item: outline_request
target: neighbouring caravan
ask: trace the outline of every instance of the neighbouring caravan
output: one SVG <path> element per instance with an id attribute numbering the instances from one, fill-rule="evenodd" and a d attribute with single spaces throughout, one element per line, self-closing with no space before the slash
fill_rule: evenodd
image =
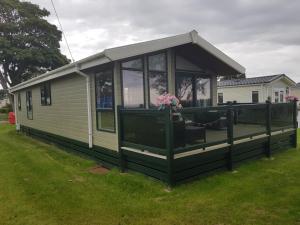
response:
<path id="1" fill-rule="evenodd" d="M 292 95 L 292 91 L 296 83 L 290 78 L 284 74 L 276 74 L 278 75 L 273 75 L 254 77 L 238 79 L 224 80 L 218 82 L 218 89 L 217 93 L 218 97 L 218 103 L 221 104 L 231 101 L 232 102 L 234 101 L 240 103 L 263 103 L 269 100 L 274 103 L 282 103 L 287 102 L 286 97 Z"/>

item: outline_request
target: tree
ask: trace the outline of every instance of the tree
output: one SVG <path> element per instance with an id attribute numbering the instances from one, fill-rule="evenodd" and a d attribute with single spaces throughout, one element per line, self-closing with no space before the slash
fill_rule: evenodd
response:
<path id="1" fill-rule="evenodd" d="M 0 0 L 0 83 L 4 89 L 29 79 L 47 71 L 52 70 L 68 63 L 69 61 L 60 51 L 59 41 L 61 40 L 62 34 L 55 25 L 49 24 L 45 18 L 51 14 L 45 9 L 41 9 L 38 5 L 27 2 L 21 2 L 18 0 Z"/>

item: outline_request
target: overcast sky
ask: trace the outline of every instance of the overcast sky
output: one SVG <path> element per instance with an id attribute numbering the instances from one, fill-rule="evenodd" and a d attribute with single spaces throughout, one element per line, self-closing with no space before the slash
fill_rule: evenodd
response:
<path id="1" fill-rule="evenodd" d="M 196 29 L 201 36 L 241 64 L 246 68 L 247 77 L 283 73 L 300 83 L 300 0 L 228 0 L 224 1 L 214 0 L 108 0 L 53 0 L 59 15 L 75 60 L 77 60 L 101 51 L 106 48 L 183 33 Z M 52 23 L 57 24 L 53 9 L 50 0 L 31 0 L 31 2 L 38 4 L 50 11 L 52 15 L 47 19 Z M 62 52 L 70 58 L 64 42 L 61 42 Z"/>

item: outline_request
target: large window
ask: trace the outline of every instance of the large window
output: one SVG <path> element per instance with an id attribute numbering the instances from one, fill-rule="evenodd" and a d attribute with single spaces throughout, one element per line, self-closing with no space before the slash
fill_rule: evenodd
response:
<path id="1" fill-rule="evenodd" d="M 97 119 L 97 129 L 102 130 L 113 131 L 114 133 L 115 129 L 115 125 L 114 104 L 114 100 L 113 75 L 113 71 L 110 69 L 102 71 L 96 73 L 95 78 L 96 103 Z"/>
<path id="2" fill-rule="evenodd" d="M 148 56 L 148 69 L 149 89 L 149 101 L 150 107 L 154 107 L 156 103 L 157 97 L 167 92 L 167 65 L 166 54 L 164 53 L 158 53 L 160 54 L 152 55 Z"/>
<path id="3" fill-rule="evenodd" d="M 19 91 L 17 101 L 18 106 L 18 110 L 21 111 L 21 95 Z"/>
<path id="4" fill-rule="evenodd" d="M 41 97 L 41 105 L 44 106 L 51 105 L 51 89 L 50 82 L 45 82 L 47 83 L 43 83 L 40 89 Z"/>
<path id="5" fill-rule="evenodd" d="M 129 107 L 134 108 L 143 107 L 145 106 L 144 99 L 144 81 L 143 62 L 142 58 L 137 58 L 139 59 L 136 59 L 124 62 L 121 64 L 122 68 L 122 89 L 123 103 L 124 107 Z"/>
<path id="6" fill-rule="evenodd" d="M 27 118 L 31 120 L 33 119 L 33 113 L 32 98 L 32 91 L 26 91 L 26 102 L 27 114 Z"/>
<path id="7" fill-rule="evenodd" d="M 218 93 L 218 102 L 219 104 L 223 104 L 224 103 L 223 94 L 224 93 Z"/>
<path id="8" fill-rule="evenodd" d="M 183 107 L 206 107 L 211 105 L 211 80 L 209 77 L 199 74 L 196 71 L 195 73 L 191 72 L 176 72 L 176 95 L 179 99 Z"/>
<path id="9" fill-rule="evenodd" d="M 252 91 L 252 103 L 258 103 L 259 101 L 259 92 L 257 91 Z"/>

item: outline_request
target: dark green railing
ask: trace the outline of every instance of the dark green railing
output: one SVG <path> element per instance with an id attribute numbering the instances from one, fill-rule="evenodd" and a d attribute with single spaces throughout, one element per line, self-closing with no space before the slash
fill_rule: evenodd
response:
<path id="1" fill-rule="evenodd" d="M 120 141 L 123 147 L 130 147 L 139 149 L 162 155 L 167 155 L 166 150 L 170 145 L 168 141 L 172 142 L 172 150 L 176 153 L 180 153 L 200 148 L 204 148 L 223 143 L 231 143 L 229 139 L 238 140 L 264 134 L 268 134 L 272 132 L 295 127 L 295 122 L 294 120 L 296 111 L 294 102 L 272 104 L 268 102 L 264 104 L 241 104 L 243 105 L 231 104 L 216 107 L 196 108 L 185 108 L 178 111 L 183 118 L 172 119 L 169 108 L 161 111 L 154 109 L 125 109 L 118 106 L 119 120 L 119 131 Z"/>
<path id="2" fill-rule="evenodd" d="M 180 110 L 175 116 L 167 109 L 160 111 L 156 109 L 125 109 L 118 106 L 118 131 L 120 150 L 122 156 L 122 147 L 127 147 L 160 155 L 166 157 L 170 171 L 172 167 L 172 161 L 175 154 L 191 151 L 197 149 L 206 148 L 220 144 L 227 144 L 229 147 L 228 168 L 232 169 L 232 148 L 236 140 L 243 139 L 265 134 L 270 146 L 270 134 L 275 131 L 279 131 L 289 128 L 297 128 L 297 103 L 295 102 L 272 104 L 269 101 L 264 104 L 231 104 L 214 107 L 198 108 L 185 108 Z M 271 149 L 266 145 L 266 155 L 271 156 Z"/>

